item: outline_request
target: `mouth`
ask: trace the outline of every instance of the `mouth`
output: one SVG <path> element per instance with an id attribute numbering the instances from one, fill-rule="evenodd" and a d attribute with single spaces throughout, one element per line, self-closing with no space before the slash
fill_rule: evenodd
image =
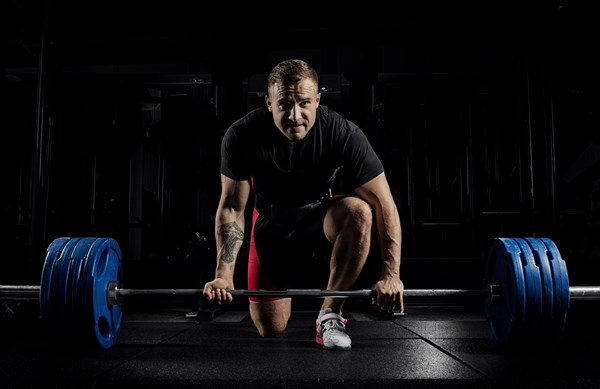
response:
<path id="1" fill-rule="evenodd" d="M 296 132 L 301 130 L 305 125 L 302 123 L 288 123 L 287 127 L 293 132 Z"/>

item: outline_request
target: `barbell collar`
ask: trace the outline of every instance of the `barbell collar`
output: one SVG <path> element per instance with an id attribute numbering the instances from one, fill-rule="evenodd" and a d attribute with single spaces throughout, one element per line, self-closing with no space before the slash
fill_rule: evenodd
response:
<path id="1" fill-rule="evenodd" d="M 122 303 L 122 299 L 119 293 L 118 294 L 119 286 L 119 282 L 117 281 L 113 281 L 108 283 L 107 290 L 107 301 L 109 305 L 121 305 Z"/>

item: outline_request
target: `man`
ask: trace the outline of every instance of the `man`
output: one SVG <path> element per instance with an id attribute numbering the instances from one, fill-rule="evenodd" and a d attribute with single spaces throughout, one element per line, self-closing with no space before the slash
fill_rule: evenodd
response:
<path id="1" fill-rule="evenodd" d="M 374 226 L 381 253 L 381 276 L 372 288 L 377 291 L 376 304 L 385 311 L 403 311 L 403 285 L 400 279 L 401 228 L 398 212 L 387 182 L 382 164 L 362 131 L 354 124 L 321 104 L 317 72 L 306 62 L 294 59 L 283 61 L 274 67 L 268 77 L 268 93 L 265 97 L 266 107 L 253 110 L 230 126 L 224 136 L 221 148 L 221 176 L 222 192 L 216 215 L 217 265 L 215 279 L 205 284 L 204 294 L 208 300 L 224 303 L 232 302 L 233 277 L 236 258 L 244 237 L 244 212 L 250 193 L 255 194 L 248 264 L 248 289 L 272 289 L 305 288 L 314 278 L 324 253 L 329 257 L 327 290 L 348 290 L 353 287 L 368 257 Z M 327 349 L 350 350 L 352 342 L 345 329 L 346 320 L 342 315 L 343 298 L 325 298 L 316 322 L 316 342 Z M 261 337 L 273 337 L 283 334 L 291 313 L 291 298 L 250 298 L 250 315 Z M 350 195 L 330 195 L 337 174 L 343 174 L 344 182 L 354 189 Z"/>

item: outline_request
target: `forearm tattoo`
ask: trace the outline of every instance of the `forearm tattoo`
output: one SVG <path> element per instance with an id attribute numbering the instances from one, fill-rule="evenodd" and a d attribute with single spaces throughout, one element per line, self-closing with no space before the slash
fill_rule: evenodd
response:
<path id="1" fill-rule="evenodd" d="M 225 263 L 233 263 L 235 260 L 236 252 L 235 248 L 238 241 L 243 241 L 244 237 L 244 231 L 234 222 L 221 224 L 218 229 L 218 233 L 222 238 L 222 242 L 224 246 L 221 258 Z"/>

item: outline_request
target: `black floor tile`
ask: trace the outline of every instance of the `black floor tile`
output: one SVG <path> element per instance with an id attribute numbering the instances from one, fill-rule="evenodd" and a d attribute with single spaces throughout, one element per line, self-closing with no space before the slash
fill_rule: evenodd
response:
<path id="1" fill-rule="evenodd" d="M 562 342 L 554 349 L 523 348 L 518 350 L 498 349 L 489 337 L 487 324 L 480 308 L 471 306 L 406 306 L 406 317 L 395 320 L 380 320 L 365 312 L 344 311 L 344 315 L 348 320 L 347 329 L 353 340 L 352 351 L 325 351 L 315 343 L 315 322 L 317 311 L 294 311 L 284 337 L 266 340 L 259 336 L 246 311 L 225 310 L 211 321 L 199 321 L 187 319 L 185 310 L 177 309 L 152 312 L 126 312 L 124 321 L 117 345 L 108 350 L 90 349 L 66 344 L 62 346 L 45 338 L 34 323 L 4 325 L 0 340 L 0 388 L 112 388 L 116 387 L 173 388 L 177 387 L 264 388 L 278 387 L 295 388 L 321 387 L 325 388 L 392 387 L 415 388 L 443 387 L 462 388 L 543 388 L 600 387 L 600 336 L 596 330 L 593 312 L 586 312 L 584 307 L 576 304 L 573 319 L 566 328 Z"/>

